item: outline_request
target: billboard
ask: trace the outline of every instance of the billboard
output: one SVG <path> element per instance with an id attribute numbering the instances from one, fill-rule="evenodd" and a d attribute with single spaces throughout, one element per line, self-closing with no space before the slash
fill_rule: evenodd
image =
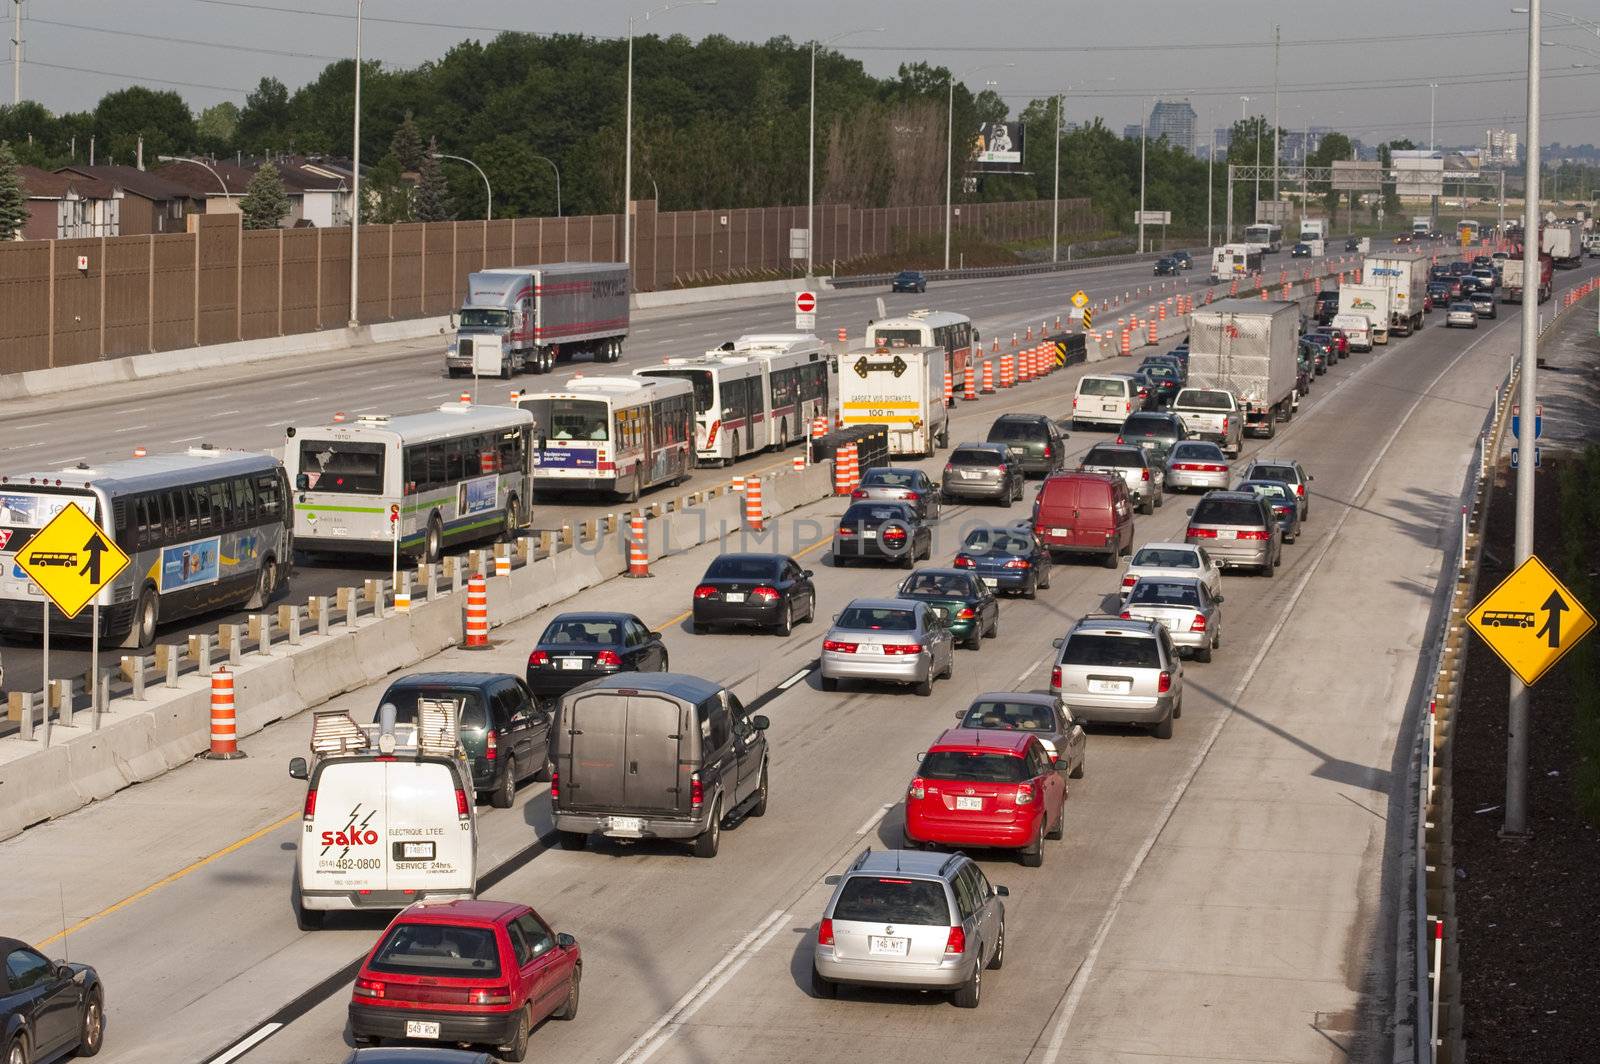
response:
<path id="1" fill-rule="evenodd" d="M 1004 122 L 993 122 L 980 125 L 974 143 L 973 160 L 982 170 L 1007 172 L 1021 169 L 1024 144 L 1024 127 L 1022 123 Z"/>
<path id="2" fill-rule="evenodd" d="M 1376 161 L 1365 162 L 1337 160 L 1332 163 L 1332 175 L 1331 188 L 1336 191 L 1380 191 L 1382 178 L 1380 164 Z"/>
<path id="3" fill-rule="evenodd" d="M 1392 155 L 1392 169 L 1391 176 L 1395 183 L 1397 193 L 1401 196 L 1429 196 L 1442 194 L 1444 177 L 1444 159 L 1431 153 L 1416 151 L 1394 151 Z"/>

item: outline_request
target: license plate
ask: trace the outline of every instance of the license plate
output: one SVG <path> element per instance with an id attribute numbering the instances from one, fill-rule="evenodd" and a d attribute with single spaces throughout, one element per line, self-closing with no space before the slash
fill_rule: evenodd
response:
<path id="1" fill-rule="evenodd" d="M 561 668 L 564 670 L 581 670 L 585 662 L 580 658 L 566 658 L 561 660 Z"/>
<path id="2" fill-rule="evenodd" d="M 1025 451 L 1024 447 L 1014 446 L 1009 446 L 1007 449 L 1010 454 L 1020 456 L 1024 455 Z"/>
<path id="3" fill-rule="evenodd" d="M 1130 685 L 1130 681 L 1120 680 L 1089 679 L 1088 686 L 1091 693 L 1105 693 L 1110 694 L 1125 693 Z"/>
<path id="4" fill-rule="evenodd" d="M 966 471 L 958 471 L 961 478 L 968 480 L 976 480 L 982 478 L 982 474 L 978 472 Z"/>
<path id="5" fill-rule="evenodd" d="M 400 844 L 400 850 L 399 859 L 409 861 L 433 861 L 436 855 L 435 843 L 430 841 L 423 841 L 419 842 L 404 842 Z"/>
<path id="6" fill-rule="evenodd" d="M 421 1038 L 436 1039 L 440 1037 L 440 1023 L 436 1022 L 407 1020 L 405 1026 L 405 1038 Z"/>
<path id="7" fill-rule="evenodd" d="M 882 655 L 883 651 L 881 645 L 869 643 L 863 643 L 858 646 L 858 653 L 869 655 Z"/>
<path id="8" fill-rule="evenodd" d="M 863 530 L 860 534 L 862 539 L 870 540 L 874 540 L 877 538 L 877 534 L 876 530 Z"/>
<path id="9" fill-rule="evenodd" d="M 955 800 L 955 806 L 957 810 L 966 810 L 981 811 L 983 807 L 983 798 L 974 796 L 958 796 Z"/>
<path id="10" fill-rule="evenodd" d="M 643 818 L 631 817 L 618 817 L 614 816 L 609 819 L 609 831 L 613 833 L 630 834 L 642 834 L 644 823 Z"/>
<path id="11" fill-rule="evenodd" d="M 724 600 L 729 603 L 744 603 L 746 594 L 737 592 L 727 592 L 724 596 Z"/>
<path id="12" fill-rule="evenodd" d="M 905 938 L 878 936 L 869 936 L 869 954 L 883 956 L 907 956 L 909 947 L 909 939 Z"/>
<path id="13" fill-rule="evenodd" d="M 998 586 L 998 578 L 984 577 L 983 576 L 982 581 L 987 587 L 994 588 Z"/>
<path id="14" fill-rule="evenodd" d="M 1237 536 L 1236 530 L 1224 529 L 1217 530 L 1217 538 L 1220 540 L 1235 540 Z"/>
<path id="15" fill-rule="evenodd" d="M 1103 411 L 1108 412 L 1114 412 L 1118 410 L 1117 404 L 1107 403 L 1103 403 L 1102 406 Z"/>

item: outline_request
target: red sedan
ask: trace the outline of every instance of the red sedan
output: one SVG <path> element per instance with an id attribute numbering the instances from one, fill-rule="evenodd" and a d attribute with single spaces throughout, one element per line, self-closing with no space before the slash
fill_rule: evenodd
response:
<path id="1" fill-rule="evenodd" d="M 546 1018 L 573 1019 L 577 1013 L 582 964 L 578 943 L 571 935 L 554 932 L 532 908 L 517 903 L 459 899 L 448 903 L 415 903 L 398 914 L 367 958 L 355 982 L 348 1018 L 357 1043 L 377 1043 L 380 1039 L 491 1045 L 508 1062 L 525 1059 L 530 1032 Z"/>
<path id="2" fill-rule="evenodd" d="M 1035 868 L 1042 863 L 1044 839 L 1062 839 L 1067 786 L 1038 737 L 1030 733 L 956 728 L 946 731 L 922 757 L 920 767 L 907 792 L 904 834 L 908 846 L 988 847 L 1017 849 L 1023 865 Z"/>

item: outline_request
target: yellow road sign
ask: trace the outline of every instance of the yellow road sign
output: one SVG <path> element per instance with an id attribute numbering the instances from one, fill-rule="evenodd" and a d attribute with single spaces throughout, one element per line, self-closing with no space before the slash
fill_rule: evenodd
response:
<path id="1" fill-rule="evenodd" d="M 128 557 L 102 529 L 76 505 L 67 505 L 14 556 L 16 563 L 68 618 L 75 617 L 103 587 L 110 583 L 129 563 Z"/>
<path id="2" fill-rule="evenodd" d="M 1075 292 L 1070 301 L 1074 307 L 1081 309 L 1087 306 L 1089 302 L 1089 298 L 1085 292 L 1080 289 Z"/>
<path id="3" fill-rule="evenodd" d="M 1536 556 L 1531 556 L 1468 613 L 1468 623 L 1498 656 L 1529 686 L 1534 684 L 1595 626 L 1595 619 Z"/>

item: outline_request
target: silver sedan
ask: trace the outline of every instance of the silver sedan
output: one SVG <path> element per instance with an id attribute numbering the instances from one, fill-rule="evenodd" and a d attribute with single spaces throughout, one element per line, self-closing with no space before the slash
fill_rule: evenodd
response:
<path id="1" fill-rule="evenodd" d="M 1230 468 L 1228 459 L 1217 444 L 1203 441 L 1182 441 L 1173 446 L 1166 464 L 1166 487 L 1171 491 L 1187 490 L 1226 490 L 1229 485 Z"/>
<path id="2" fill-rule="evenodd" d="M 1222 596 L 1213 594 L 1203 581 L 1192 577 L 1143 577 L 1136 582 L 1123 608 L 1123 618 L 1158 621 L 1166 628 L 1173 644 L 1182 649 L 1189 650 L 1198 662 L 1210 662 L 1214 649 L 1220 646 Z"/>
<path id="3" fill-rule="evenodd" d="M 840 679 L 853 679 L 913 685 L 918 696 L 930 696 L 935 678 L 949 678 L 953 673 L 954 637 L 948 626 L 949 612 L 942 607 L 917 601 L 898 599 L 855 599 L 837 617 L 825 637 L 820 662 L 820 686 L 825 691 L 837 691 Z"/>

